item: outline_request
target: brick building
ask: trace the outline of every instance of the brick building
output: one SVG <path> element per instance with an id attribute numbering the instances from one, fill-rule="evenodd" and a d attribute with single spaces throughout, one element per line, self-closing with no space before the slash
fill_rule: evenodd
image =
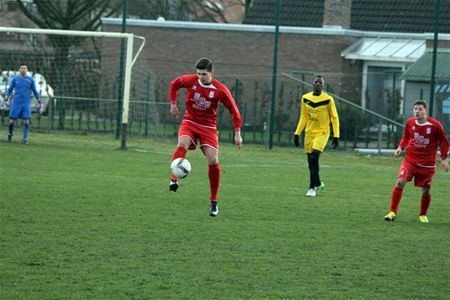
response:
<path id="1" fill-rule="evenodd" d="M 289 130 L 298 117 L 298 99 L 309 87 L 281 74 L 290 74 L 309 82 L 312 74 L 323 74 L 328 84 L 327 89 L 340 96 L 389 117 L 406 113 L 404 101 L 406 82 L 401 75 L 421 57 L 432 44 L 434 24 L 434 0 L 334 0 L 304 1 L 282 0 L 279 48 L 277 102 L 278 128 Z M 199 57 L 208 56 L 215 62 L 216 78 L 225 82 L 236 96 L 239 90 L 238 104 L 246 113 L 246 124 L 262 126 L 270 106 L 274 42 L 275 0 L 259 0 L 254 2 L 242 24 L 203 23 L 128 19 L 127 31 L 146 38 L 146 45 L 134 70 L 137 75 L 152 76 L 155 102 L 167 103 L 167 86 L 169 81 L 180 74 L 193 72 L 193 64 Z M 450 0 L 441 0 L 440 48 L 450 47 L 450 18 L 446 18 L 450 13 Z M 106 47 L 112 61 L 103 59 L 102 73 L 117 74 L 119 46 Z M 122 19 L 106 18 L 103 22 L 103 31 L 120 32 Z M 234 88 L 239 82 L 239 89 Z M 394 101 L 399 101 L 398 108 Z"/>

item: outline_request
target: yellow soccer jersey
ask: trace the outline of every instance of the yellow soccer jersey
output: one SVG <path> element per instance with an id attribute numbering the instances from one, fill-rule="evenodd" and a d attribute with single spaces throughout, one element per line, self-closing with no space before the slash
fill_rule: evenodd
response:
<path id="1" fill-rule="evenodd" d="M 338 138 L 340 133 L 339 128 L 339 120 L 335 104 L 333 97 L 322 91 L 319 96 L 316 96 L 312 92 L 302 95 L 301 104 L 301 108 L 300 119 L 295 134 L 300 135 L 304 129 L 306 134 L 313 134 L 311 135 L 326 133 L 330 133 L 330 120 L 332 124 L 334 136 Z"/>

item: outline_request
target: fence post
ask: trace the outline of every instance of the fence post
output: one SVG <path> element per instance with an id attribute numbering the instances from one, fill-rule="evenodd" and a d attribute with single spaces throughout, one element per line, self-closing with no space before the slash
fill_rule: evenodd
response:
<path id="1" fill-rule="evenodd" d="M 240 82 L 239 78 L 236 78 L 235 83 L 235 100 L 237 107 L 240 100 L 240 92 L 239 90 Z M 232 138 L 232 144 L 234 141 L 235 136 L 235 132 L 233 129 Z M 241 130 L 241 136 L 243 133 L 243 129 L 244 121 Z"/>
<path id="2" fill-rule="evenodd" d="M 147 79 L 147 98 L 145 103 L 144 106 L 145 115 L 144 116 L 145 120 L 144 125 L 145 123 L 144 133 L 145 137 L 148 137 L 149 124 L 148 119 L 150 114 L 149 114 L 151 94 L 151 73 L 149 73 Z"/>
<path id="3" fill-rule="evenodd" d="M 379 121 L 378 132 L 377 147 L 378 151 L 378 155 L 382 154 L 381 153 L 382 136 L 382 123 L 381 118 Z"/>

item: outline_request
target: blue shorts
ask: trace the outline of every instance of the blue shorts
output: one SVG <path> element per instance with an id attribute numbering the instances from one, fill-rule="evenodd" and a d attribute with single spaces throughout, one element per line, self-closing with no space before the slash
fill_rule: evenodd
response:
<path id="1" fill-rule="evenodd" d="M 23 105 L 23 104 L 14 105 L 14 103 L 11 105 L 9 117 L 11 120 L 24 119 L 30 119 L 31 117 L 31 106 L 32 105 L 28 104 Z"/>

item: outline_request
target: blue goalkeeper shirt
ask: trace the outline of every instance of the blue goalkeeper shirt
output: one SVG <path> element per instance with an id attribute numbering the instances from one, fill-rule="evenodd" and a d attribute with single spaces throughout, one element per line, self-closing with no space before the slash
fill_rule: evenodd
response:
<path id="1" fill-rule="evenodd" d="M 39 94 L 36 88 L 35 83 L 32 77 L 27 75 L 23 77 L 17 74 L 12 80 L 6 94 L 9 97 L 14 89 L 14 94 L 10 110 L 10 119 L 15 119 L 20 118 L 27 119 L 31 118 L 31 91 L 34 95 L 37 100 L 40 100 Z"/>
<path id="2" fill-rule="evenodd" d="M 32 91 L 36 99 L 40 99 L 39 94 L 36 88 L 35 83 L 32 77 L 27 75 L 23 77 L 16 75 L 12 80 L 6 94 L 9 98 L 14 88 L 13 104 L 20 105 L 26 104 L 31 105 L 31 101 L 30 97 Z"/>

